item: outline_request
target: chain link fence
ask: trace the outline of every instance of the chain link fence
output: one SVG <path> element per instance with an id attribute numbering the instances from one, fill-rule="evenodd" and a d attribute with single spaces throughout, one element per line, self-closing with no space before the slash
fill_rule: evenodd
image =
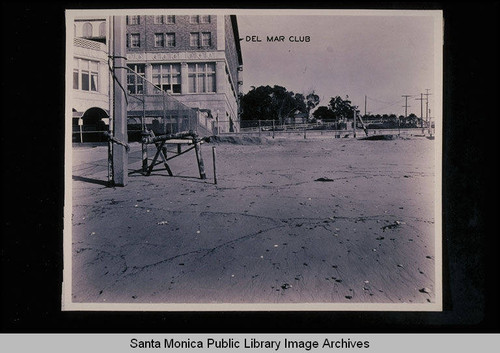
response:
<path id="1" fill-rule="evenodd" d="M 368 135 L 387 134 L 413 134 L 422 133 L 434 134 L 434 125 L 427 122 L 422 123 L 423 127 L 419 126 L 420 122 L 416 124 L 405 123 L 396 121 L 365 121 L 363 125 L 360 121 L 356 121 L 355 127 L 352 120 L 342 119 L 338 120 L 326 120 L 311 122 L 298 121 L 292 122 L 289 119 L 285 124 L 277 120 L 262 120 L 240 121 L 240 134 L 247 134 L 269 136 L 291 136 L 295 134 L 307 138 L 307 136 L 320 136 L 331 135 L 338 138 L 343 137 L 351 137 Z M 223 135 L 228 133 L 220 133 Z"/>
<path id="2" fill-rule="evenodd" d="M 157 135 L 172 134 L 189 131 L 193 131 L 200 136 L 204 136 L 213 135 L 214 131 L 215 120 L 212 116 L 210 111 L 203 109 L 189 107 L 180 102 L 167 92 L 170 85 L 164 85 L 163 89 L 146 80 L 136 73 L 130 72 L 127 76 L 128 106 L 128 131 L 129 141 L 136 141 L 140 140 L 142 131 L 151 130 Z"/>
<path id="3" fill-rule="evenodd" d="M 169 92 L 174 85 L 166 84 L 159 86 L 145 79 L 141 74 L 129 69 L 127 73 L 127 85 L 123 87 L 127 94 L 127 118 L 128 142 L 141 141 L 143 131 L 152 130 L 156 135 L 171 134 L 190 131 L 194 132 L 200 136 L 210 136 L 217 133 L 217 122 L 209 110 L 189 107 L 176 99 Z M 104 120 L 86 119 L 84 113 L 84 117 L 73 117 L 73 142 L 86 142 L 107 141 L 103 133 L 110 130 L 109 126 Z"/>

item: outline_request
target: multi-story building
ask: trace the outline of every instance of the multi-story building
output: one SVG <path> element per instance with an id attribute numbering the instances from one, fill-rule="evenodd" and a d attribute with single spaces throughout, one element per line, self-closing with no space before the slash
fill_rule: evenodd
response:
<path id="1" fill-rule="evenodd" d="M 154 86 L 168 92 L 173 98 L 191 108 L 199 109 L 200 113 L 215 121 L 219 132 L 239 130 L 239 87 L 241 83 L 242 57 L 236 16 L 232 15 L 143 15 L 141 16 L 127 16 L 127 64 L 136 74 L 130 71 L 127 88 L 130 95 L 150 95 L 159 92 Z M 161 115 L 159 107 L 156 109 L 148 109 L 148 115 Z M 139 107 L 135 113 L 140 114 Z M 132 110 L 129 115 L 135 115 Z"/>
<path id="2" fill-rule="evenodd" d="M 90 132 L 105 130 L 109 120 L 109 84 L 108 49 L 106 43 L 107 22 L 105 18 L 98 19 L 92 18 L 82 18 L 74 21 L 74 28 L 72 68 L 72 93 L 71 106 L 73 114 L 73 129 L 76 133 L 83 130 L 85 134 L 85 141 L 96 140 L 96 135 Z M 74 140 L 80 140 L 75 133 Z"/>
<path id="3" fill-rule="evenodd" d="M 241 82 L 242 58 L 236 16 L 232 15 L 141 15 L 126 17 L 127 64 L 128 68 L 126 88 L 129 98 L 128 112 L 129 122 L 135 117 L 145 118 L 147 125 L 157 122 L 165 127 L 164 131 L 182 131 L 179 114 L 176 118 L 179 123 L 177 129 L 166 129 L 167 121 L 174 116 L 165 106 L 165 98 L 160 98 L 166 94 L 168 99 L 179 103 L 186 110 L 194 111 L 198 124 L 205 126 L 208 132 L 239 131 L 239 90 Z M 79 18 L 74 20 L 73 83 L 72 107 L 74 120 L 83 117 L 84 125 L 88 130 L 108 122 L 110 101 L 109 96 L 111 81 L 108 62 L 109 48 L 109 22 L 107 17 L 97 18 Z"/>

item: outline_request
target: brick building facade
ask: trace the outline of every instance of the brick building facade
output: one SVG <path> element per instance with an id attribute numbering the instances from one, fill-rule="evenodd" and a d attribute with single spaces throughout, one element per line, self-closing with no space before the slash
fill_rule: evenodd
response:
<path id="1" fill-rule="evenodd" d="M 214 119 L 220 132 L 235 131 L 239 130 L 239 87 L 241 83 L 240 71 L 242 70 L 242 61 L 236 17 L 232 15 L 166 15 L 152 16 L 143 15 L 139 16 L 127 16 L 127 65 L 147 81 L 168 92 L 178 101 L 190 107 L 199 109 L 207 114 L 207 118 Z M 153 94 L 154 88 L 141 82 L 140 78 L 129 75 L 128 94 Z"/>
<path id="2" fill-rule="evenodd" d="M 130 69 L 127 75 L 127 93 L 132 97 L 128 102 L 148 101 L 146 121 L 152 121 L 165 114 L 158 102 L 159 88 L 168 93 L 173 99 L 194 110 L 208 132 L 239 131 L 239 89 L 241 81 L 242 60 L 236 16 L 232 15 L 139 15 L 126 17 L 127 65 Z M 92 115 L 92 120 L 101 120 L 107 123 L 110 107 L 109 92 L 110 76 L 107 59 L 109 52 L 109 16 L 98 17 L 78 18 L 73 21 L 74 48 L 73 55 L 73 118 Z M 144 115 L 144 109 L 138 104 L 131 103 L 128 108 L 129 124 L 131 118 Z"/>

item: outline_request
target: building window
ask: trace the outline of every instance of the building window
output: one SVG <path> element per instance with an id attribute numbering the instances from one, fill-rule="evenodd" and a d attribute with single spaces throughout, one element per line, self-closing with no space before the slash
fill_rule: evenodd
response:
<path id="1" fill-rule="evenodd" d="M 190 33 L 190 46 L 195 47 L 199 47 L 199 33 L 195 32 L 194 33 Z"/>
<path id="2" fill-rule="evenodd" d="M 127 16 L 127 24 L 130 25 L 136 25 L 140 24 L 140 16 Z"/>
<path id="3" fill-rule="evenodd" d="M 199 23 L 199 16 L 197 15 L 193 15 L 191 16 L 190 17 L 190 23 L 196 24 Z"/>
<path id="4" fill-rule="evenodd" d="M 172 93 L 181 93 L 181 77 L 180 64 L 152 64 L 152 76 L 153 84 L 159 87 L 164 91 L 169 91 Z"/>
<path id="5" fill-rule="evenodd" d="M 128 64 L 127 66 L 135 72 L 127 71 L 127 88 L 128 94 L 144 94 L 144 82 L 143 78 L 145 77 L 145 64 Z"/>
<path id="6" fill-rule="evenodd" d="M 140 34 L 130 34 L 130 42 L 129 47 L 132 48 L 139 48 L 140 46 Z"/>
<path id="7" fill-rule="evenodd" d="M 210 15 L 201 15 L 199 19 L 200 21 L 200 23 L 210 23 Z"/>
<path id="8" fill-rule="evenodd" d="M 164 47 L 164 34 L 162 33 L 155 33 L 154 38 L 155 39 L 154 46 L 157 47 Z"/>
<path id="9" fill-rule="evenodd" d="M 164 16 L 166 17 L 165 19 L 167 24 L 175 24 L 175 15 L 168 15 Z"/>
<path id="10" fill-rule="evenodd" d="M 99 36 L 102 37 L 106 37 L 106 24 L 107 23 L 104 22 L 100 23 L 99 28 Z"/>
<path id="11" fill-rule="evenodd" d="M 161 16 L 154 16 L 154 24 L 163 24 L 164 22 L 164 16 L 160 15 Z"/>
<path id="12" fill-rule="evenodd" d="M 73 67 L 74 67 L 73 72 L 73 89 L 78 89 L 79 87 L 79 60 L 78 58 L 74 58 L 74 62 Z"/>
<path id="13" fill-rule="evenodd" d="M 211 33 L 209 32 L 205 32 L 203 33 L 202 34 L 202 46 L 208 47 L 206 46 L 211 46 Z"/>
<path id="14" fill-rule="evenodd" d="M 85 91 L 89 91 L 98 92 L 98 72 L 99 64 L 97 61 L 93 61 L 84 59 L 74 58 L 73 79 L 73 89 L 79 89 Z"/>
<path id="15" fill-rule="evenodd" d="M 188 89 L 189 93 L 195 93 L 216 92 L 216 87 L 215 63 L 189 63 L 188 66 Z"/>
<path id="16" fill-rule="evenodd" d="M 93 27 L 92 29 L 92 24 L 88 22 L 83 25 L 82 36 L 85 37 L 92 37 Z"/>
<path id="17" fill-rule="evenodd" d="M 166 46 L 169 47 L 175 47 L 176 45 L 175 37 L 175 33 L 167 33 L 166 36 Z"/>

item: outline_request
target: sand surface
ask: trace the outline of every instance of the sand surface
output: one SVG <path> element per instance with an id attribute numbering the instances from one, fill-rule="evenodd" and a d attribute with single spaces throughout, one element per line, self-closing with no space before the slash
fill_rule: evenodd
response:
<path id="1" fill-rule="evenodd" d="M 261 144 L 205 143 L 202 149 L 208 180 L 199 179 L 194 150 L 170 162 L 174 177 L 170 177 L 165 170 L 154 171 L 150 177 L 133 172 L 126 187 L 109 188 L 103 184 L 107 179 L 107 147 L 74 146 L 73 150 L 72 269 L 72 301 L 76 303 L 430 303 L 435 302 L 434 141 L 419 137 L 384 141 L 322 138 L 305 140 L 300 138 L 263 139 Z M 132 144 L 129 160 L 130 171 L 140 169 L 140 144 Z M 213 184 L 212 146 L 216 147 L 218 185 Z"/>

